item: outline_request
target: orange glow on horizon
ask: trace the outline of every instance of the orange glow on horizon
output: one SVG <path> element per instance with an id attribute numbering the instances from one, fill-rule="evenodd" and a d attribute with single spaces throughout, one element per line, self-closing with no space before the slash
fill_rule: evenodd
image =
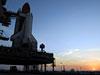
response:
<path id="1" fill-rule="evenodd" d="M 66 70 L 76 69 L 74 70 L 79 71 L 100 71 L 100 63 L 99 54 L 97 53 L 99 53 L 97 49 L 97 51 L 91 50 L 92 51 L 88 50 L 87 51 L 83 51 L 85 52 L 81 51 L 77 52 L 70 55 L 68 55 L 60 57 L 61 56 L 56 57 L 56 67 L 60 68 L 61 70 L 61 66 L 64 65 Z"/>
<path id="2" fill-rule="evenodd" d="M 97 70 L 95 69 L 97 68 L 92 68 L 93 71 Z"/>
<path id="3" fill-rule="evenodd" d="M 100 70 L 100 64 L 96 62 L 94 62 L 89 65 L 90 69 L 90 70 L 95 71 Z"/>
<path id="4" fill-rule="evenodd" d="M 73 62 L 74 63 L 70 63 L 66 62 L 68 63 L 56 64 L 57 69 L 58 68 L 61 68 L 61 66 L 65 66 L 65 70 L 69 70 L 74 69 L 80 71 L 99 71 L 100 69 L 100 62 L 94 61 L 87 61 L 84 63 L 79 63 L 81 64 L 77 63 L 77 64 Z"/>

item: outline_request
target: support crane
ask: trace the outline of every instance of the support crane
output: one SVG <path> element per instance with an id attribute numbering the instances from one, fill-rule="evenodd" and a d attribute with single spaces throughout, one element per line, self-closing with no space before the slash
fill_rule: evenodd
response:
<path id="1" fill-rule="evenodd" d="M 1 22 L 3 27 L 4 26 L 8 27 L 10 25 L 11 21 L 11 17 L 15 17 L 16 15 L 16 13 L 11 11 L 8 11 L 5 6 L 6 5 L 6 1 L 8 0 L 0 0 L 0 24 Z"/>
<path id="2" fill-rule="evenodd" d="M 9 38 L 4 36 L 4 31 L 2 30 L 0 30 L 0 40 L 8 41 L 9 39 Z"/>
<path id="3" fill-rule="evenodd" d="M 1 22 L 2 26 L 4 26 L 8 27 L 11 23 L 11 19 L 12 17 L 16 17 L 17 14 L 15 12 L 9 11 L 5 8 L 6 2 L 8 0 L 0 0 L 0 24 Z M 8 41 L 10 39 L 4 35 L 4 31 L 2 30 L 0 30 L 0 40 Z"/>

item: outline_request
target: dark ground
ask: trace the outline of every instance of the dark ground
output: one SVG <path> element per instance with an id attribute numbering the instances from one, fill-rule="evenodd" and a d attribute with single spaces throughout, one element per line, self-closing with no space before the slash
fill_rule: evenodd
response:
<path id="1" fill-rule="evenodd" d="M 0 71 L 0 75 L 100 75 L 100 71 L 72 71 L 60 72 L 54 71 L 56 72 L 17 72 L 19 71 L 15 72 L 12 72 L 8 71 L 10 72 L 6 71 L 4 72 L 3 70 L 1 73 Z"/>

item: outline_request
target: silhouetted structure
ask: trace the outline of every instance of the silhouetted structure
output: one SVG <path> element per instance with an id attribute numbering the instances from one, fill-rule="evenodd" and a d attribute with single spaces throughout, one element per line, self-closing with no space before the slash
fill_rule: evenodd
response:
<path id="1" fill-rule="evenodd" d="M 32 23 L 33 19 L 32 19 L 33 17 L 31 12 L 30 14 L 30 5 L 27 3 L 25 3 L 22 8 L 22 10 L 18 10 L 18 12 L 17 13 L 13 13 L 6 11 L 3 12 L 2 10 L 2 15 L 3 13 L 5 17 L 9 18 L 13 16 L 14 17 L 16 17 L 16 21 L 15 26 L 14 33 L 11 37 L 11 41 L 13 42 L 12 45 L 12 47 L 8 47 L 0 46 L 0 60 L 3 60 L 1 61 L 0 62 L 0 64 L 4 64 L 19 65 L 24 65 L 24 69 L 25 71 L 29 71 L 29 65 L 32 65 L 33 66 L 33 70 L 38 70 L 38 65 L 40 64 L 44 64 L 45 70 L 46 72 L 46 64 L 50 64 L 54 62 L 54 60 L 53 53 L 51 53 L 43 52 L 43 48 L 45 48 L 45 45 L 43 44 L 40 45 L 41 51 L 42 52 L 38 51 L 37 46 L 37 41 L 33 35 L 32 34 Z M 6 20 L 4 18 L 0 17 L 1 23 L 5 25 L 3 26 L 9 26 L 10 22 L 11 21 L 6 21 L 7 19 Z M 2 21 L 3 19 L 4 21 Z M 7 13 L 4 13 L 5 12 Z"/>

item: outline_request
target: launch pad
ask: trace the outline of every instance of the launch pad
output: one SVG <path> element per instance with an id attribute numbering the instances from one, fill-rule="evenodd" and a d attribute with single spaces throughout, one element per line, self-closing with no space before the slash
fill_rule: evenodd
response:
<path id="1" fill-rule="evenodd" d="M 21 48 L 17 49 L 19 48 L 6 47 L 0 46 L 0 61 L 1 59 L 0 64 L 18 65 L 32 65 L 37 64 L 35 65 L 42 64 L 49 64 L 54 62 L 54 60 L 53 53 L 49 53 L 37 51 L 36 52 L 32 51 L 34 52 L 30 51 L 27 50 L 29 49 L 23 49 Z"/>

